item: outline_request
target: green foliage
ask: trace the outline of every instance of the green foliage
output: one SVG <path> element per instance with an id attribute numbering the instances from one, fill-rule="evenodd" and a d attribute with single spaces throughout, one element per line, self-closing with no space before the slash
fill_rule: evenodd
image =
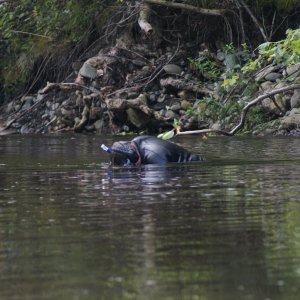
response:
<path id="1" fill-rule="evenodd" d="M 209 51 L 207 50 L 203 50 L 205 51 L 199 52 L 199 56 L 196 58 L 190 58 L 188 59 L 191 65 L 195 70 L 197 72 L 203 77 L 208 80 L 216 81 L 219 77 L 221 74 L 222 70 L 220 66 L 211 55 Z"/>
<path id="2" fill-rule="evenodd" d="M 265 65 L 270 64 L 283 64 L 287 66 L 298 63 L 300 63 L 300 29 L 292 30 L 292 29 L 287 30 L 287 35 L 285 39 L 280 41 L 274 42 L 267 42 L 262 44 L 257 48 L 259 53 L 258 57 L 254 60 L 250 60 L 242 69 L 243 73 L 252 72 Z"/>
<path id="3" fill-rule="evenodd" d="M 96 0 L 89 1 L 81 0 L 10 0 L 0 6 L 0 83 L 6 92 L 7 91 L 25 83 L 36 61 L 42 57 L 48 57 L 51 55 L 59 56 L 60 53 L 79 44 L 83 45 L 87 43 L 92 33 L 103 25 L 107 17 L 113 8 L 120 4 L 116 1 L 108 1 L 104 2 Z M 102 3 L 106 3 L 107 7 Z"/>

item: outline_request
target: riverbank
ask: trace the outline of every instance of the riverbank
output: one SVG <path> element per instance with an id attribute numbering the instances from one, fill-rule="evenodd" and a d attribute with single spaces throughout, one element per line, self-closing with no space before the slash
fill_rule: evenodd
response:
<path id="1" fill-rule="evenodd" d="M 144 133 L 156 134 L 174 128 L 181 131 L 206 130 L 229 133 L 239 124 L 243 123 L 234 134 L 239 133 L 261 135 L 299 135 L 300 115 L 300 91 L 297 85 L 300 81 L 300 30 L 290 30 L 285 38 L 275 43 L 265 43 L 258 47 L 257 51 L 253 52 L 244 44 L 238 47 L 220 42 L 217 48 L 207 43 L 192 43 L 182 32 L 163 34 L 164 30 L 161 22 L 148 21 L 148 15 L 141 23 L 141 9 L 137 32 L 129 27 L 118 34 L 111 46 L 102 47 L 102 42 L 93 47 L 100 50 L 83 61 L 72 64 L 72 73 L 62 82 L 49 83 L 34 94 L 26 94 L 7 103 L 1 107 L 1 134 L 21 133 L 82 132 L 117 134 Z M 248 110 L 247 105 L 262 95 L 263 99 L 254 103 Z M 279 92 L 269 97 L 263 97 L 274 90 Z"/>

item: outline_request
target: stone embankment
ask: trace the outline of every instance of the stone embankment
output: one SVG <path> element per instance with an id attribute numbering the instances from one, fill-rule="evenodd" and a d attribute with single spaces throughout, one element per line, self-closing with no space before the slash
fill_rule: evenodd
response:
<path id="1" fill-rule="evenodd" d="M 174 120 L 181 120 L 181 130 L 193 130 L 209 128 L 218 128 L 220 121 L 215 123 L 197 118 L 193 115 L 194 104 L 196 99 L 217 94 L 219 85 L 207 82 L 190 64 L 188 58 L 196 55 L 197 47 L 188 44 L 183 47 L 176 46 L 153 50 L 144 45 L 123 46 L 118 44 L 112 48 L 101 50 L 98 55 L 91 58 L 80 64 L 74 64 L 74 72 L 65 83 L 50 83 L 36 94 L 24 96 L 20 99 L 9 102 L 2 110 L 2 114 L 8 116 L 6 120 L 2 121 L 2 134 L 17 132 L 23 134 L 73 131 L 77 132 L 110 133 L 114 134 L 145 131 L 155 133 L 171 128 Z M 289 92 L 276 95 L 274 99 L 268 98 L 257 104 L 274 120 L 261 129 L 254 130 L 254 134 L 298 134 L 300 122 L 300 90 L 294 90 Z M 294 80 L 300 76 L 300 63 L 287 67 L 273 65 L 256 72 L 255 80 L 259 86 L 259 93 L 263 94 L 280 87 L 291 78 Z M 216 57 L 221 65 L 225 57 L 219 53 Z"/>

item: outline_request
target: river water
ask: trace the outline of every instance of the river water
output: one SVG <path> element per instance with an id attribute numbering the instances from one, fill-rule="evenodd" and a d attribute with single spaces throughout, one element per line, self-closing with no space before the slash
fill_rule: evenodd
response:
<path id="1" fill-rule="evenodd" d="M 140 169 L 130 168 L 112 169 L 108 167 L 106 155 L 99 150 L 99 144 L 104 143 L 110 145 L 114 139 L 110 137 L 76 135 L 48 136 L 12 136 L 0 137 L 0 300 L 20 299 L 24 300 L 45 299 L 153 299 L 230 300 L 237 299 L 254 300 L 299 299 L 300 291 L 300 138 L 231 138 L 217 137 L 202 141 L 196 137 L 185 137 L 175 140 L 182 145 L 206 157 L 204 163 L 174 164 L 163 166 L 147 166 Z"/>

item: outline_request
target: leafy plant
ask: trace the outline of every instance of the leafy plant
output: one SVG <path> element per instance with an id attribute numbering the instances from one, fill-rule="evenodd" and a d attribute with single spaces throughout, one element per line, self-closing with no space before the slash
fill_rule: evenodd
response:
<path id="1" fill-rule="evenodd" d="M 192 67 L 202 76 L 206 79 L 210 80 L 215 81 L 219 78 L 222 72 L 222 70 L 219 64 L 213 58 L 208 50 L 203 50 L 205 51 L 199 52 L 199 56 L 196 58 L 190 58 L 188 59 Z"/>

